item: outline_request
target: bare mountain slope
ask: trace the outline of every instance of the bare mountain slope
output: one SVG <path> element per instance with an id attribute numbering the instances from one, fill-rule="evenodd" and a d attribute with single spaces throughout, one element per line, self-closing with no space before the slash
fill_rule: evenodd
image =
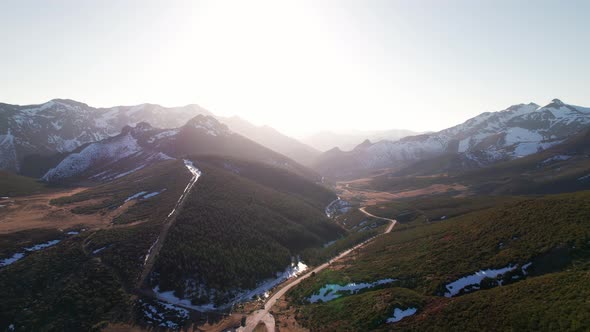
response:
<path id="1" fill-rule="evenodd" d="M 372 171 L 384 168 L 402 168 L 418 161 L 447 154 L 458 155 L 479 167 L 526 156 L 543 150 L 562 142 L 586 127 L 590 124 L 590 108 L 568 105 L 555 98 L 551 103 L 541 107 L 533 103 L 515 105 L 499 112 L 486 112 L 459 125 L 434 133 L 408 137 L 395 142 L 389 141 L 382 141 L 372 144 L 364 144 L 349 152 L 333 150 L 327 152 L 318 159 L 314 167 L 322 173 L 337 176 L 356 174 L 367 174 Z"/>
<path id="2" fill-rule="evenodd" d="M 279 167 L 314 180 L 318 179 L 316 174 L 286 157 L 229 130 L 226 126 L 211 116 L 197 115 L 181 127 L 172 129 L 163 129 L 155 128 L 145 122 L 140 123 L 133 127 L 126 126 L 119 135 L 86 145 L 69 154 L 56 166 L 51 169 L 43 176 L 43 180 L 53 182 L 90 179 L 95 180 L 112 180 L 134 172 L 158 161 L 178 158 L 188 155 L 213 155 L 234 157 L 247 160 L 255 160 L 270 165 Z"/>
<path id="3" fill-rule="evenodd" d="M 120 106 L 109 108 L 96 108 L 76 101 L 63 99 L 55 99 L 43 104 L 22 106 L 5 104 L 0 104 L 0 169 L 19 171 L 23 169 L 23 162 L 27 156 L 45 156 L 57 153 L 68 153 L 87 143 L 99 141 L 119 134 L 123 127 L 141 122 L 148 122 L 158 127 L 165 128 L 179 127 L 191 118 L 199 114 L 209 114 L 211 113 L 197 105 L 191 105 L 169 108 L 153 104 L 144 104 L 133 106 Z"/>
<path id="4" fill-rule="evenodd" d="M 273 150 L 282 154 L 304 165 L 309 165 L 320 155 L 320 151 L 295 139 L 285 135 L 273 128 L 268 126 L 257 126 L 239 117 L 217 117 L 222 122 L 228 125 L 229 129 Z"/>
<path id="5" fill-rule="evenodd" d="M 323 131 L 309 136 L 302 139 L 303 142 L 321 151 L 327 151 L 336 147 L 345 151 L 351 150 L 361 142 L 368 139 L 369 140 L 375 142 L 383 140 L 396 141 L 404 137 L 420 134 L 413 131 L 402 129 L 391 129 L 389 130 L 367 131 L 347 131 L 339 132 Z"/>

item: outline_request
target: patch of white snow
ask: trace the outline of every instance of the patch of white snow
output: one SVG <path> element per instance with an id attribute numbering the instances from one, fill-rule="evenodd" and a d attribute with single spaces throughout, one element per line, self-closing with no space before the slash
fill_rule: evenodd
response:
<path id="1" fill-rule="evenodd" d="M 12 256 L 8 258 L 1 260 L 0 261 L 0 267 L 3 267 L 12 264 L 17 261 L 23 258 L 25 255 L 24 253 L 20 252 L 21 253 L 16 253 Z"/>
<path id="2" fill-rule="evenodd" d="M 319 301 L 327 302 L 335 299 L 340 297 L 345 294 L 353 294 L 357 293 L 361 290 L 368 288 L 372 288 L 380 285 L 390 283 L 396 280 L 396 279 L 387 278 L 370 283 L 350 283 L 344 286 L 336 284 L 328 284 L 323 287 L 319 290 L 319 294 L 313 294 L 309 299 L 310 303 L 315 303 Z"/>
<path id="3" fill-rule="evenodd" d="M 411 307 L 404 310 L 404 309 L 395 308 L 394 311 L 393 316 L 387 319 L 386 322 L 389 323 L 393 323 L 398 322 L 404 318 L 410 316 L 414 315 L 417 311 L 417 308 L 413 308 Z"/>
<path id="4" fill-rule="evenodd" d="M 457 295 L 460 291 L 469 286 L 475 286 L 479 287 L 479 285 L 483 279 L 488 278 L 494 278 L 500 275 L 513 270 L 518 267 L 515 265 L 509 265 L 503 268 L 497 269 L 492 269 L 482 270 L 478 271 L 471 275 L 466 276 L 459 279 L 446 285 L 447 292 L 445 293 L 445 297 L 451 297 Z"/>

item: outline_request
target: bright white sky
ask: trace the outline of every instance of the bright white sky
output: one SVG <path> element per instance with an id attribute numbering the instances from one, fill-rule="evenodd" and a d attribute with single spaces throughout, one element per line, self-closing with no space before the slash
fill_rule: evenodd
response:
<path id="1" fill-rule="evenodd" d="M 437 130 L 456 124 L 482 112 L 499 110 L 520 102 L 544 103 L 555 97 L 569 103 L 589 106 L 590 68 L 590 1 L 523 1 L 519 0 L 461 1 L 385 1 L 278 1 L 152 1 L 84 0 L 48 1 L 13 0 L 0 2 L 0 102 L 20 104 L 41 103 L 54 98 L 70 98 L 95 106 L 129 105 L 148 102 L 171 106 L 197 103 L 220 115 L 238 115 L 257 124 L 268 124 L 291 135 L 298 136 L 324 129 L 388 129 Z"/>

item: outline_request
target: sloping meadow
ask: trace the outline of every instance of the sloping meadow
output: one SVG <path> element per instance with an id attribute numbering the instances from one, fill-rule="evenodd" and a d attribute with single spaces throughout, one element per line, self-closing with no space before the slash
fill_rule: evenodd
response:
<path id="1" fill-rule="evenodd" d="M 379 238 L 361 251 L 356 258 L 307 280 L 289 293 L 289 299 L 300 307 L 299 319 L 308 327 L 336 328 L 343 317 L 354 323 L 355 331 L 374 327 L 412 329 L 418 326 L 448 329 L 452 327 L 504 329 L 515 326 L 537 329 L 588 327 L 587 314 L 590 308 L 586 300 L 590 289 L 581 283 L 590 269 L 590 191 L 535 198 L 494 197 L 486 204 L 484 199 L 457 198 L 458 203 L 424 200 L 413 205 L 411 201 L 371 209 L 375 214 L 386 212 L 405 221 L 391 233 Z M 394 282 L 352 294 L 345 294 L 325 303 L 310 304 L 310 300 L 328 284 L 373 283 L 387 278 L 396 279 Z M 383 304 L 383 292 L 396 292 L 398 288 L 414 294 L 413 298 L 398 303 L 402 297 L 393 297 Z M 381 304 L 370 317 L 356 306 L 368 301 Z M 396 310 L 400 313 L 417 308 L 414 314 L 398 321 L 386 320 Z M 525 317 L 539 310 L 549 310 L 545 316 L 536 314 L 530 322 Z M 556 299 L 558 305 L 547 305 L 545 298 Z M 539 287 L 540 293 L 530 294 L 535 287 Z M 577 287 L 581 290 L 579 294 L 569 291 Z M 488 315 L 489 311 L 504 316 Z M 524 299 L 527 306 L 517 304 Z M 374 317 L 381 317 L 377 324 Z"/>

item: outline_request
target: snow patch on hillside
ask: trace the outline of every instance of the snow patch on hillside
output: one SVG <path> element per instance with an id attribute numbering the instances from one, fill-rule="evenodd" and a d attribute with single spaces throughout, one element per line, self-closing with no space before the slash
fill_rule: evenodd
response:
<path id="1" fill-rule="evenodd" d="M 417 311 L 417 308 L 410 307 L 410 308 L 405 309 L 395 308 L 394 311 L 393 316 L 387 319 L 385 323 L 393 323 L 401 321 L 403 318 L 414 315 Z"/>
<path id="2" fill-rule="evenodd" d="M 133 195 L 128 197 L 125 201 L 126 202 L 136 199 L 148 199 L 152 197 L 154 197 L 165 191 L 167 189 L 162 189 L 162 190 L 154 192 L 150 192 L 144 191 L 139 192 Z"/>
<path id="3" fill-rule="evenodd" d="M 12 135 L 10 127 L 8 128 L 7 133 L 3 135 L 0 135 L 0 169 L 12 169 L 19 170 L 18 161 L 14 142 L 16 138 Z"/>
<path id="4" fill-rule="evenodd" d="M 61 153 L 73 151 L 74 150 L 83 144 L 86 140 L 81 141 L 77 138 L 68 139 L 64 139 L 63 137 L 56 135 L 49 135 L 47 141 L 50 144 L 54 146 L 57 151 Z"/>
<path id="5" fill-rule="evenodd" d="M 17 261 L 21 259 L 25 256 L 25 253 L 21 252 L 19 252 L 14 254 L 10 257 L 2 260 L 0 260 L 0 267 L 3 267 L 12 264 Z"/>
<path id="6" fill-rule="evenodd" d="M 53 181 L 81 174 L 93 165 L 102 162 L 111 163 L 131 155 L 140 151 L 141 147 L 138 144 L 136 139 L 129 134 L 110 140 L 91 144 L 78 153 L 71 154 L 67 157 L 54 168 L 50 169 L 41 179 L 45 181 Z"/>
<path id="7" fill-rule="evenodd" d="M 44 243 L 37 244 L 30 247 L 23 248 L 24 251 L 18 252 L 14 254 L 10 257 L 0 260 L 0 267 L 3 267 L 12 264 L 21 259 L 24 258 L 27 253 L 38 251 L 46 248 L 51 247 L 61 242 L 61 240 L 51 240 Z M 69 232 L 68 233 L 70 236 Z"/>
<path id="8" fill-rule="evenodd" d="M 154 197 L 165 191 L 167 189 L 163 189 L 161 190 L 156 192 L 152 192 L 147 194 L 144 196 L 143 195 L 143 199 L 148 199 L 152 197 Z"/>
<path id="9" fill-rule="evenodd" d="M 158 140 L 168 137 L 174 136 L 178 134 L 179 133 L 179 129 L 171 129 L 159 133 L 150 137 L 147 142 L 150 143 L 152 143 Z"/>
<path id="10" fill-rule="evenodd" d="M 505 132 L 505 138 L 506 144 L 510 145 L 523 142 L 540 142 L 544 137 L 537 132 L 518 127 L 510 128 Z"/>
<path id="11" fill-rule="evenodd" d="M 355 294 L 364 289 L 371 288 L 381 285 L 390 283 L 397 280 L 391 278 L 387 278 L 370 283 L 351 283 L 344 285 L 332 284 L 328 284 L 321 288 L 318 294 L 313 294 L 308 300 L 312 303 L 317 303 L 318 301 L 327 302 L 333 300 L 342 296 L 343 295 L 348 295 Z"/>
<path id="12" fill-rule="evenodd" d="M 213 299 L 218 292 L 213 289 L 208 289 L 203 285 L 193 285 L 194 281 L 188 282 L 185 291 L 187 298 L 180 298 L 174 295 L 174 291 L 161 291 L 158 285 L 153 288 L 154 293 L 159 300 L 175 305 L 203 312 L 227 309 L 237 303 L 249 301 L 256 297 L 266 297 L 269 291 L 286 280 L 296 277 L 308 269 L 307 265 L 300 261 L 297 261 L 288 266 L 283 272 L 277 272 L 276 277 L 265 280 L 259 283 L 256 288 L 248 290 L 243 290 L 237 289 L 233 292 L 230 300 L 224 304 L 217 306 L 213 302 L 197 305 L 193 304 L 189 298 L 202 293 L 209 293 Z"/>
<path id="13" fill-rule="evenodd" d="M 35 251 L 41 250 L 55 245 L 62 241 L 60 240 L 52 240 L 45 243 L 38 244 L 31 247 L 25 248 L 25 250 L 30 252 Z"/>
<path id="14" fill-rule="evenodd" d="M 349 211 L 352 207 L 348 201 L 342 200 L 339 196 L 338 198 L 330 203 L 325 209 L 325 213 L 328 218 L 333 218 L 337 216 L 345 213 Z"/>
<path id="15" fill-rule="evenodd" d="M 147 193 L 146 191 L 143 191 L 139 192 L 135 194 L 128 197 L 124 202 L 128 202 L 129 201 L 137 198 Z"/>
<path id="16" fill-rule="evenodd" d="M 209 116 L 199 116 L 190 120 L 187 125 L 193 128 L 200 129 L 204 130 L 208 135 L 215 136 L 219 136 L 228 134 L 230 132 L 227 128 L 214 118 Z"/>
<path id="17" fill-rule="evenodd" d="M 569 155 L 556 155 L 542 161 L 542 164 L 547 164 L 552 162 L 563 161 L 569 160 L 569 159 L 573 157 Z"/>
<path id="18" fill-rule="evenodd" d="M 298 261 L 293 263 L 289 266 L 283 271 L 277 273 L 275 278 L 265 280 L 257 285 L 257 287 L 251 290 L 247 290 L 235 297 L 232 303 L 244 302 L 250 300 L 256 296 L 264 296 L 264 294 L 283 282 L 287 280 L 295 277 L 299 275 L 308 269 L 308 266 L 300 261 Z"/>
<path id="19" fill-rule="evenodd" d="M 469 286 L 475 287 L 477 290 L 482 280 L 486 278 L 494 278 L 498 276 L 507 272 L 515 270 L 518 267 L 515 265 L 509 265 L 505 267 L 498 269 L 492 269 L 482 270 L 478 271 L 471 275 L 466 276 L 458 279 L 457 280 L 446 285 L 447 292 L 444 293 L 445 297 L 451 297 L 459 294 L 461 290 L 465 289 Z"/>
<path id="20" fill-rule="evenodd" d="M 186 309 L 167 303 L 160 301 L 156 301 L 149 303 L 140 300 L 139 303 L 146 321 L 154 325 L 174 330 L 179 330 L 185 320 L 189 319 L 189 313 Z"/>
<path id="21" fill-rule="evenodd" d="M 562 142 L 568 137 L 580 130 L 590 123 L 590 114 L 587 109 L 564 104 L 559 101 L 554 101 L 543 107 L 533 103 L 514 105 L 503 111 L 484 113 L 456 126 L 434 133 L 408 137 L 397 141 L 380 141 L 364 149 L 360 149 L 350 156 L 355 162 L 351 168 L 374 169 L 396 166 L 406 166 L 417 161 L 435 157 L 447 153 L 461 153 L 478 165 L 485 166 L 500 161 L 515 159 L 539 152 Z"/>

